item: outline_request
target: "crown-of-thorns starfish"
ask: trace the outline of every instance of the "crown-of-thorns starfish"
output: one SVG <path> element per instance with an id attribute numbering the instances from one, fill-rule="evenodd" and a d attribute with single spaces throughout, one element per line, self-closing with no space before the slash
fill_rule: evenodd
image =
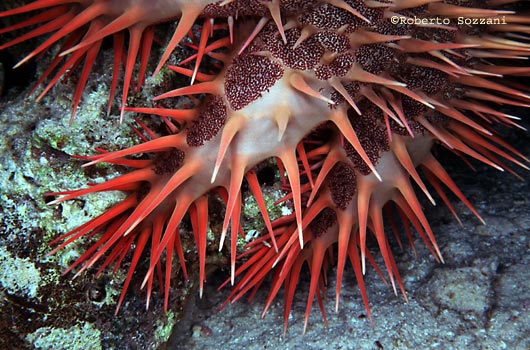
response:
<path id="1" fill-rule="evenodd" d="M 529 88 L 506 77 L 530 75 L 530 68 L 519 63 L 530 54 L 530 16 L 514 12 L 518 1 L 493 0 L 486 3 L 453 1 L 355 1 L 351 0 L 305 1 L 89 1 L 39 0 L 25 6 L 0 13 L 2 17 L 43 10 L 30 19 L 2 30 L 6 32 L 39 23 L 38 27 L 0 48 L 51 32 L 51 36 L 25 58 L 22 63 L 48 49 L 64 37 L 63 45 L 39 84 L 59 68 L 41 96 L 50 90 L 62 74 L 85 61 L 73 99 L 73 114 L 103 38 L 113 35 L 115 42 L 114 74 L 111 89 L 111 101 L 117 84 L 117 72 L 125 54 L 123 30 L 129 30 L 121 108 L 122 118 L 125 111 L 162 116 L 168 127 L 168 135 L 158 136 L 142 123 L 141 127 L 150 137 L 128 149 L 85 157 L 88 166 L 103 162 L 128 166 L 132 171 L 117 178 L 83 189 L 52 193 L 55 204 L 91 193 L 118 190 L 126 192 L 128 197 L 98 217 L 56 239 L 54 252 L 79 238 L 103 232 L 95 244 L 66 271 L 82 266 L 77 274 L 100 262 L 100 271 L 111 264 L 120 265 L 132 246 L 136 246 L 118 309 L 141 256 L 151 240 L 148 272 L 144 281 L 149 299 L 155 272 L 164 286 L 166 309 L 174 253 L 178 256 L 185 279 L 187 274 L 179 227 L 185 216 L 189 214 L 200 262 L 200 295 L 205 281 L 206 240 L 209 217 L 208 197 L 217 194 L 227 203 L 221 233 L 221 248 L 230 229 L 231 263 L 232 302 L 257 287 L 272 273 L 272 285 L 264 314 L 283 284 L 286 288 L 285 329 L 301 267 L 307 262 L 312 275 L 305 317 L 304 331 L 315 295 L 320 302 L 320 290 L 326 279 L 326 268 L 334 261 L 331 247 L 337 246 L 336 308 L 347 257 L 351 262 L 369 313 L 363 278 L 367 259 L 375 266 L 374 254 L 366 248 L 371 233 L 380 251 L 390 283 L 404 291 L 383 226 L 383 212 L 389 218 L 393 232 L 398 233 L 391 213 L 396 210 L 411 241 L 413 227 L 439 262 L 443 258 L 409 178 L 434 203 L 428 188 L 433 188 L 456 216 L 442 183 L 483 221 L 430 151 L 438 143 L 460 156 L 470 156 L 495 168 L 516 173 L 505 162 L 526 168 L 527 159 L 495 135 L 494 125 L 518 126 L 517 117 L 495 108 L 492 104 L 530 107 Z M 137 88 L 142 84 L 153 39 L 154 24 L 179 18 L 177 28 L 154 72 L 158 74 L 176 47 L 198 20 L 201 27 L 196 54 L 170 70 L 191 77 L 191 84 L 154 97 L 155 102 L 182 96 L 207 96 L 192 109 L 125 107 L 138 52 L 141 56 Z M 295 213 L 271 222 L 253 167 L 273 156 L 276 160 Z M 250 244 L 246 262 L 236 269 L 236 243 L 239 232 L 244 178 L 257 201 L 269 234 Z M 403 18 L 445 16 L 454 24 L 390 24 L 391 16 Z M 459 26 L 453 21 L 461 16 L 505 21 L 509 24 L 493 24 L 480 27 Z M 218 75 L 201 71 L 205 55 L 224 65 Z M 147 159 L 130 157 L 146 153 Z"/>

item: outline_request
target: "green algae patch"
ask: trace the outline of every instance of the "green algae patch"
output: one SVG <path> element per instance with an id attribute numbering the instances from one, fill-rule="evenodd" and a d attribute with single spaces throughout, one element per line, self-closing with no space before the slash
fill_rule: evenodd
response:
<path id="1" fill-rule="evenodd" d="M 285 202 L 276 205 L 275 202 L 279 200 L 285 196 L 285 192 L 275 188 L 265 187 L 261 189 L 266 208 L 271 222 L 285 215 L 290 215 L 292 211 Z M 247 220 L 243 226 L 245 232 L 252 230 L 262 231 L 265 227 L 261 212 L 254 196 L 250 195 L 244 199 L 244 204 L 242 210 L 244 216 Z"/>
<path id="2" fill-rule="evenodd" d="M 24 259 L 12 256 L 4 247 L 0 247 L 0 283 L 5 290 L 12 294 L 21 295 L 31 298 L 36 298 L 38 293 L 38 288 L 41 278 L 38 268 L 28 258 Z"/>
<path id="3" fill-rule="evenodd" d="M 160 319 L 156 321 L 154 338 L 157 342 L 161 343 L 166 342 L 169 338 L 171 334 L 172 330 L 174 326 L 177 321 L 177 317 L 174 312 L 170 310 L 170 311 L 166 312 L 164 318 L 165 320 Z"/>
<path id="4" fill-rule="evenodd" d="M 43 327 L 38 329 L 34 332 L 27 335 L 26 339 L 35 349 L 52 350 L 87 350 L 85 349 L 97 350 L 102 349 L 101 344 L 101 334 L 99 330 L 95 328 L 92 324 L 85 322 L 82 326 L 76 325 L 69 328 L 63 328 Z"/>

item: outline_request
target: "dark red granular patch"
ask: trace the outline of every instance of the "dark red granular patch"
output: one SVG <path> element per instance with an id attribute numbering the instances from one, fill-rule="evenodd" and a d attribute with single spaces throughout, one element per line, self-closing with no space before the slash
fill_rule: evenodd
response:
<path id="1" fill-rule="evenodd" d="M 445 42 L 455 42 L 456 36 L 457 31 L 452 30 L 448 30 L 440 28 L 430 28 L 417 26 L 413 26 L 412 36 L 417 39 L 428 41 Z"/>
<path id="2" fill-rule="evenodd" d="M 354 171 L 347 163 L 339 162 L 332 169 L 327 179 L 332 199 L 335 205 L 342 210 L 346 209 L 356 192 L 356 176 Z"/>
<path id="3" fill-rule="evenodd" d="M 171 174 L 176 172 L 182 165 L 186 154 L 182 151 L 177 149 L 172 150 L 158 153 L 153 161 L 154 166 L 153 171 L 158 175 Z"/>
<path id="4" fill-rule="evenodd" d="M 384 20 L 384 15 L 385 7 L 367 7 L 364 1 L 354 0 L 345 0 L 351 7 L 361 14 L 370 21 L 370 24 L 363 20 L 355 16 L 354 19 L 353 25 L 346 30 L 351 33 L 355 27 L 364 26 L 373 26 L 379 23 Z M 390 0 L 379 0 L 378 2 L 391 4 Z"/>
<path id="5" fill-rule="evenodd" d="M 260 36 L 264 44 L 266 50 L 270 51 L 275 58 L 281 59 L 284 65 L 292 69 L 299 70 L 309 70 L 314 68 L 319 62 L 325 51 L 324 48 L 316 38 L 312 36 L 303 41 L 296 49 L 293 49 L 294 45 L 300 36 L 302 32 L 297 28 L 292 29 L 285 32 L 287 43 L 286 45 L 278 34 L 275 25 L 270 25 L 265 28 Z"/>
<path id="6" fill-rule="evenodd" d="M 464 98 L 466 89 L 463 85 L 451 82 L 447 82 L 443 87 L 442 92 L 442 96 L 444 100 L 450 100 L 454 98 L 459 99 L 460 99 Z"/>
<path id="7" fill-rule="evenodd" d="M 307 11 L 314 6 L 315 1 L 313 0 L 280 0 L 280 6 L 283 14 L 288 15 L 293 15 L 301 13 Z"/>
<path id="8" fill-rule="evenodd" d="M 344 84 L 345 89 L 354 101 L 357 93 L 360 89 L 360 85 L 359 84 L 355 82 L 351 82 L 351 83 Z M 333 102 L 335 102 L 335 105 L 331 105 L 331 107 L 334 107 L 339 104 L 345 101 L 345 99 L 341 94 L 336 91 L 333 91 L 330 97 Z"/>
<path id="9" fill-rule="evenodd" d="M 237 12 L 238 8 L 238 4 L 234 2 L 221 7 L 219 4 L 209 4 L 203 9 L 202 14 L 205 18 L 225 18 L 233 15 Z"/>
<path id="10" fill-rule="evenodd" d="M 315 238 L 319 237 L 323 234 L 332 226 L 336 223 L 337 219 L 335 211 L 329 208 L 326 208 L 321 211 L 309 225 L 309 227 Z"/>
<path id="11" fill-rule="evenodd" d="M 406 117 L 407 115 L 407 118 L 412 119 L 418 116 L 423 115 L 429 110 L 429 108 L 423 104 L 407 96 L 403 96 L 402 98 L 402 102 L 403 112 Z"/>
<path id="12" fill-rule="evenodd" d="M 373 26 L 370 30 L 377 33 L 387 35 L 399 36 L 410 35 L 413 25 L 403 24 L 400 23 L 396 24 L 391 23 L 390 19 L 388 19 L 378 23 L 377 25 Z"/>
<path id="13" fill-rule="evenodd" d="M 341 9 L 328 4 L 324 3 L 309 11 L 298 19 L 301 24 L 312 25 L 321 29 L 337 29 L 345 25 L 355 25 L 357 18 L 347 11 Z"/>
<path id="14" fill-rule="evenodd" d="M 336 53 L 343 53 L 347 51 L 351 48 L 348 37 L 344 35 L 339 34 L 335 31 L 322 31 L 315 34 L 314 36 L 318 41 L 322 45 L 326 51 Z"/>
<path id="15" fill-rule="evenodd" d="M 332 77 L 342 77 L 346 75 L 353 65 L 355 61 L 355 57 L 348 53 L 338 57 L 329 64 L 325 65 L 320 65 L 316 67 L 315 71 L 315 75 L 318 79 L 322 80 L 326 80 Z"/>
<path id="16" fill-rule="evenodd" d="M 448 76 L 447 74 L 436 69 L 409 64 L 401 64 L 398 73 L 400 79 L 405 82 L 410 90 L 420 89 L 429 95 L 433 95 L 442 90 L 448 82 Z M 427 55 L 424 58 L 430 59 Z"/>
<path id="17" fill-rule="evenodd" d="M 239 0 L 223 6 L 220 6 L 221 1 L 219 1 L 215 4 L 208 4 L 203 11 L 202 14 L 205 18 L 225 18 L 229 16 L 260 16 L 258 17 L 270 16 L 270 12 L 264 4 L 264 0 Z M 281 13 L 286 16 L 290 16 L 305 11 L 314 5 L 314 0 L 281 0 L 280 3 Z"/>
<path id="18" fill-rule="evenodd" d="M 216 135 L 226 122 L 227 112 L 222 99 L 218 96 L 211 96 L 204 105 L 197 119 L 193 121 L 187 132 L 187 142 L 189 146 L 199 146 L 204 144 L 204 142 L 208 141 Z"/>
<path id="19" fill-rule="evenodd" d="M 258 16 L 262 17 L 269 14 L 269 10 L 258 0 L 239 0 L 223 6 L 220 6 L 221 1 L 215 4 L 208 4 L 202 12 L 202 16 L 209 18 L 225 18 L 229 16 Z"/>
<path id="20" fill-rule="evenodd" d="M 361 111 L 363 111 L 363 115 L 359 116 L 352 110 L 349 111 L 349 120 L 359 139 L 359 141 L 371 162 L 376 165 L 380 157 L 381 153 L 389 150 L 389 142 L 386 129 L 379 124 L 378 119 L 382 119 L 382 111 L 368 100 L 363 100 L 358 106 Z M 362 159 L 349 142 L 345 141 L 344 147 L 348 157 L 352 162 L 355 168 L 364 175 L 369 175 L 371 171 L 366 163 Z"/>
<path id="21" fill-rule="evenodd" d="M 283 67 L 278 63 L 273 61 L 266 57 L 254 55 L 250 53 L 245 53 L 235 58 L 227 70 L 224 87 L 226 96 L 230 105 L 233 110 L 239 110 L 261 97 L 263 92 L 268 91 L 283 75 Z"/>
<path id="22" fill-rule="evenodd" d="M 364 70 L 373 74 L 377 75 L 387 69 L 391 62 L 394 57 L 394 51 L 393 49 L 381 44 L 371 44 L 369 45 L 361 45 L 357 50 L 355 54 L 356 60 L 360 63 Z"/>
<path id="23" fill-rule="evenodd" d="M 456 92 L 453 85 L 449 84 L 447 74 L 435 69 L 404 63 L 408 56 L 404 55 L 398 58 L 397 62 L 393 62 L 389 68 L 390 74 L 397 80 L 403 81 L 407 84 L 407 88 L 413 91 L 420 90 L 426 94 L 431 96 L 440 94 L 445 98 L 450 98 Z M 428 113 L 430 110 L 427 106 L 407 96 L 401 96 L 402 106 L 403 112 L 408 120 L 414 120 L 415 117 Z M 419 55 L 420 58 L 431 59 L 427 55 Z"/>
<path id="24" fill-rule="evenodd" d="M 412 117 L 410 117 L 404 113 L 406 122 L 414 135 L 423 135 L 425 131 L 425 128 Z M 390 129 L 392 133 L 404 136 L 409 136 L 410 134 L 407 128 L 401 126 L 395 122 L 392 118 L 388 118 L 388 122 Z M 382 113 L 378 118 L 380 125 L 383 125 L 387 122 L 383 118 Z"/>

